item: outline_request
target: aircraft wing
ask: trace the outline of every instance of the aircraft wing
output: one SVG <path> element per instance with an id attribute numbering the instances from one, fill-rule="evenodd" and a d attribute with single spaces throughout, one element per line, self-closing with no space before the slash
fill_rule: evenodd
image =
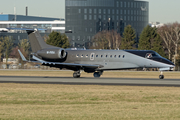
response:
<path id="1" fill-rule="evenodd" d="M 68 66 L 77 67 L 75 66 L 80 67 L 84 67 L 93 68 L 94 69 L 104 67 L 102 65 L 98 65 L 84 64 L 69 63 L 52 62 L 45 61 L 33 55 L 33 59 L 38 61 L 28 61 L 21 52 L 19 49 L 18 51 L 23 61 L 28 62 L 33 62 L 40 63 L 46 65 L 57 65 Z"/>

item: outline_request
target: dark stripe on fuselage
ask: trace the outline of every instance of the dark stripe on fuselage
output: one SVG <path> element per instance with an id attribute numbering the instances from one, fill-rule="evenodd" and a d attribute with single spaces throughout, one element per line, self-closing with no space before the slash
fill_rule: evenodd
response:
<path id="1" fill-rule="evenodd" d="M 123 50 L 130 53 L 131 53 L 135 55 L 137 55 L 141 57 L 145 58 L 147 53 L 158 54 L 154 51 L 150 50 Z M 146 59 L 148 59 L 163 63 L 170 65 L 174 65 L 174 63 L 167 59 L 162 57 L 159 55 L 157 55 L 157 56 L 149 58 Z"/>

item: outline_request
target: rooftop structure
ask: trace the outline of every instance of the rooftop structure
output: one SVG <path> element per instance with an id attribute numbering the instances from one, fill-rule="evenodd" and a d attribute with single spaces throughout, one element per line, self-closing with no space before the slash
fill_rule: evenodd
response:
<path id="1" fill-rule="evenodd" d="M 17 43 L 22 39 L 28 39 L 26 31 L 11 30 L 9 31 L 5 28 L 34 28 L 47 29 L 43 31 L 38 31 L 40 32 L 42 36 L 48 36 L 52 31 L 56 31 L 61 33 L 65 33 L 65 21 L 64 19 L 56 18 L 41 17 L 31 16 L 16 15 L 8 14 L 0 14 L 0 37 L 3 36 L 9 36 L 13 37 L 15 43 Z"/>

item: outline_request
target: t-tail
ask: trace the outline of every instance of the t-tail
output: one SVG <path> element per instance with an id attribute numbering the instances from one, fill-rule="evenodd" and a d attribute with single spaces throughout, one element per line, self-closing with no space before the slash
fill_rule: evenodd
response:
<path id="1" fill-rule="evenodd" d="M 67 54 L 66 55 L 66 51 L 62 48 L 46 44 L 46 43 L 41 36 L 39 32 L 39 30 L 46 30 L 44 29 L 34 29 L 18 28 L 8 28 L 6 29 L 21 30 L 26 30 L 30 41 L 32 51 L 33 55 L 33 58 L 37 58 L 39 57 L 43 60 L 49 61 L 53 60 L 57 60 L 65 58 Z M 38 59 L 34 59 L 38 61 L 40 60 Z M 23 57 L 24 61 L 26 60 Z"/>
<path id="2" fill-rule="evenodd" d="M 36 30 L 26 30 L 31 44 L 31 48 L 33 53 L 34 53 L 40 50 L 48 48 L 53 48 L 54 46 L 49 45 L 45 43 L 45 42 L 41 36 L 38 30 L 34 29 Z"/>

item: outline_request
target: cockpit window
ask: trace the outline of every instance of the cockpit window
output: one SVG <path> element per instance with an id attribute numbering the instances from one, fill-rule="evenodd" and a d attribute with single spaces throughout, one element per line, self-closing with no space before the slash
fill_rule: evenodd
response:
<path id="1" fill-rule="evenodd" d="M 152 53 L 147 53 L 145 57 L 148 58 L 152 58 Z"/>
<path id="2" fill-rule="evenodd" d="M 158 53 L 147 53 L 145 57 L 146 58 L 150 58 L 160 56 Z"/>

